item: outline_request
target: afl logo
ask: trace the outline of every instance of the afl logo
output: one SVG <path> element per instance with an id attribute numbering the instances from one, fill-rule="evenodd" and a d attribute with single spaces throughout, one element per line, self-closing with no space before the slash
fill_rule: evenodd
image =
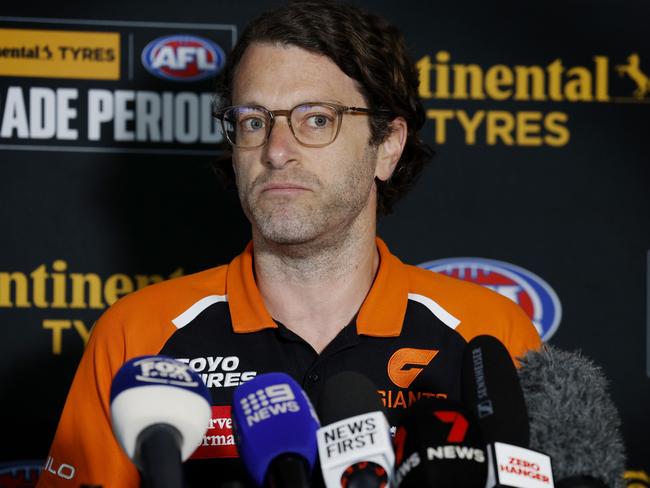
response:
<path id="1" fill-rule="evenodd" d="M 556 331 L 560 323 L 562 310 L 559 299 L 555 292 L 542 278 L 527 270 L 506 262 L 479 258 L 449 258 L 426 262 L 418 265 L 423 268 L 467 281 L 473 282 L 489 288 L 509 298 L 519 305 L 528 315 L 537 329 L 543 341 L 548 341 Z"/>
<path id="2" fill-rule="evenodd" d="M 158 38 L 147 44 L 142 53 L 141 59 L 144 66 L 150 73 L 159 78 L 176 81 L 196 81 L 213 76 L 221 70 L 225 63 L 225 54 L 219 45 L 212 41 L 201 37 L 188 35 L 175 35 Z"/>

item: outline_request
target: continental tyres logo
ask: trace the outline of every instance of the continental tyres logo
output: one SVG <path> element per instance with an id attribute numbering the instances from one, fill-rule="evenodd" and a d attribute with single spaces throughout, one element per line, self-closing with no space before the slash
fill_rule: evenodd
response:
<path id="1" fill-rule="evenodd" d="M 396 351 L 389 360 L 387 367 L 388 376 L 395 385 L 401 388 L 408 388 L 437 354 L 438 350 L 432 350 L 408 348 L 403 348 Z"/>
<path id="2" fill-rule="evenodd" d="M 121 297 L 146 286 L 183 275 L 183 269 L 179 268 L 167 275 L 155 274 L 138 274 L 131 276 L 121 273 L 104 276 L 94 273 L 70 269 L 69 262 L 58 258 L 51 263 L 43 263 L 28 271 L 8 271 L 0 270 L 0 309 L 20 309 L 31 312 L 41 323 L 42 330 L 51 337 L 51 351 L 53 355 L 61 355 L 65 345 L 80 338 L 84 346 L 89 338 L 92 323 L 103 309 L 111 305 Z M 84 317 L 93 319 L 88 321 Z"/>
<path id="3" fill-rule="evenodd" d="M 650 103 L 650 81 L 647 68 L 643 68 L 639 53 L 630 53 L 626 58 L 614 59 L 604 55 L 596 55 L 586 60 L 584 64 L 569 66 L 561 58 L 551 59 L 544 65 L 513 65 L 498 64 L 487 66 L 465 61 L 456 62 L 449 51 L 439 51 L 435 55 L 422 57 L 417 63 L 420 78 L 419 95 L 424 100 L 436 100 L 436 107 L 427 109 L 427 118 L 433 122 L 435 142 L 440 145 L 446 143 L 450 135 L 461 133 L 467 146 L 477 144 L 533 147 L 544 146 L 561 147 L 569 143 L 571 137 L 570 126 L 570 103 Z M 477 101 L 480 105 L 471 110 L 442 107 L 441 101 Z M 521 111 L 501 110 L 498 106 L 502 102 L 522 104 Z M 531 110 L 541 104 L 548 106 L 551 110 Z M 489 108 L 485 107 L 484 101 L 490 102 Z"/>
<path id="4" fill-rule="evenodd" d="M 120 34 L 116 32 L 80 32 L 56 30 L 18 29 L 0 29 L 0 75 L 7 76 L 110 80 L 118 80 L 120 76 Z"/>

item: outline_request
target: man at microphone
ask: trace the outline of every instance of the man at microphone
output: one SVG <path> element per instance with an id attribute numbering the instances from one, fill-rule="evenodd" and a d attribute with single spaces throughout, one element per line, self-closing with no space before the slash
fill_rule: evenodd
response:
<path id="1" fill-rule="evenodd" d="M 219 105 L 214 108 L 233 156 L 224 169 L 233 172 L 243 209 L 251 224 L 252 242 L 228 264 L 145 288 L 118 301 L 98 320 L 76 373 L 39 486 L 77 487 L 82 484 L 127 487 L 139 486 L 139 475 L 112 435 L 108 404 L 112 377 L 124 362 L 138 355 L 161 354 L 180 359 L 201 375 L 212 396 L 213 420 L 202 444 L 185 466 L 190 486 L 218 486 L 218 482 L 243 478 L 231 430 L 230 409 L 233 389 L 258 374 L 275 371 L 290 374 L 316 402 L 325 378 L 346 370 L 361 372 L 377 385 L 391 423 L 418 397 L 460 397 L 459 373 L 464 345 L 476 335 L 489 334 L 501 339 L 513 358 L 540 344 L 538 333 L 523 311 L 510 300 L 484 288 L 402 263 L 376 234 L 377 215 L 387 214 L 415 181 L 432 153 L 419 134 L 426 118 L 418 95 L 417 71 L 408 56 L 402 34 L 383 19 L 354 7 L 318 1 L 302 1 L 265 13 L 252 22 L 239 39 L 219 80 Z M 63 464 L 72 467 L 63 478 L 56 469 Z"/>

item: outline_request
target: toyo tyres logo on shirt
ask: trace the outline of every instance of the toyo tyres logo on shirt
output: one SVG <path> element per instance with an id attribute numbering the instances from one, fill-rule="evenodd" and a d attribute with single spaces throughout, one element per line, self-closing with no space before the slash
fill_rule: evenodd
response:
<path id="1" fill-rule="evenodd" d="M 168 80 L 185 82 L 201 80 L 215 75 L 222 69 L 225 63 L 225 54 L 221 47 L 213 41 L 202 37 L 191 35 L 174 35 L 157 38 L 146 45 L 142 52 L 141 60 L 144 66 L 150 73 L 157 77 Z"/>
<path id="2" fill-rule="evenodd" d="M 491 289 L 509 298 L 520 306 L 527 314 L 537 329 L 543 341 L 548 341 L 556 331 L 560 323 L 562 311 L 561 304 L 557 295 L 550 285 L 539 276 L 521 267 L 506 262 L 481 258 L 461 257 L 429 261 L 418 265 L 423 268 L 467 281 L 473 282 Z"/>

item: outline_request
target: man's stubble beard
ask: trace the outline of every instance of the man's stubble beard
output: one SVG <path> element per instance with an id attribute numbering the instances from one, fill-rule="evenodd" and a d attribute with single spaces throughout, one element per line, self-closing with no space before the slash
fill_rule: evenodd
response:
<path id="1" fill-rule="evenodd" d="M 368 145 L 361 160 L 347 165 L 347 173 L 333 182 L 324 185 L 316 176 L 301 169 L 293 170 L 271 170 L 257 177 L 248 189 L 239 188 L 240 198 L 244 212 L 253 225 L 254 232 L 258 233 L 270 244 L 286 246 L 307 244 L 328 246 L 333 241 L 343 239 L 353 223 L 368 205 L 374 182 L 376 147 Z M 303 183 L 315 192 L 294 197 L 265 199 L 256 188 L 268 181 L 283 181 L 283 178 L 294 183 Z M 287 171 L 286 175 L 273 174 L 279 171 Z"/>

